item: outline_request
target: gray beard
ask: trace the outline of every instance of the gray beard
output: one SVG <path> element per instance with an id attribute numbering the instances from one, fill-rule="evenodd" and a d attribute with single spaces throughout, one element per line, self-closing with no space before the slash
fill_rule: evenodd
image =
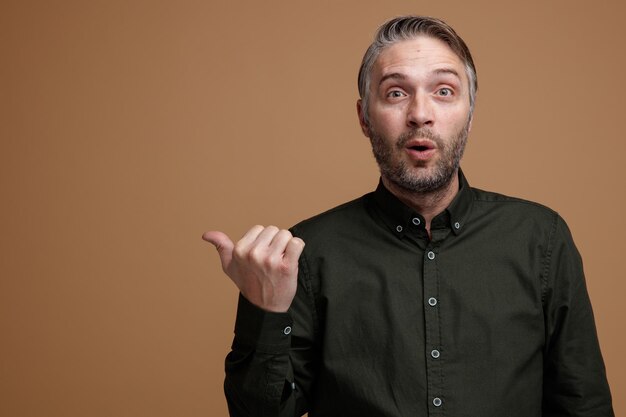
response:
<path id="1" fill-rule="evenodd" d="M 389 181 L 407 191 L 423 193 L 431 193 L 439 191 L 445 188 L 450 184 L 457 172 L 463 155 L 468 136 L 469 122 L 447 144 L 440 136 L 427 129 L 417 128 L 399 136 L 394 146 L 382 136 L 370 128 L 370 139 L 374 156 L 379 166 L 381 175 Z M 441 156 L 432 174 L 423 176 L 415 175 L 407 166 L 406 161 L 393 161 L 393 153 L 402 152 L 406 143 L 414 137 L 425 138 L 429 139 L 436 143 L 437 147 L 441 152 Z M 396 147 L 394 151 L 391 146 Z"/>

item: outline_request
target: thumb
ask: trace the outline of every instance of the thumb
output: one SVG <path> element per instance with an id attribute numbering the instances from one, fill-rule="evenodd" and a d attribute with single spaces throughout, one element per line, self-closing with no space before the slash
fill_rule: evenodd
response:
<path id="1" fill-rule="evenodd" d="M 223 270 L 226 271 L 231 262 L 234 245 L 230 238 L 225 234 L 219 231 L 208 231 L 203 234 L 202 238 L 215 246 L 219 254 Z"/>

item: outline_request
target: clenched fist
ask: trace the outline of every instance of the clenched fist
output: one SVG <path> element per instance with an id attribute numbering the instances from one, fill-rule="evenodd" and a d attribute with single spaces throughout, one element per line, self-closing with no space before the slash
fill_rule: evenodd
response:
<path id="1" fill-rule="evenodd" d="M 223 270 L 237 286 L 242 294 L 248 301 L 265 310 L 275 312 L 287 312 L 296 293 L 297 284 L 298 260 L 304 248 L 304 243 L 300 238 L 294 237 L 288 230 L 280 230 L 274 226 L 265 227 L 258 225 L 251 228 L 237 243 L 233 243 L 227 235 L 218 231 L 211 231 L 203 233 L 203 239 L 213 244 L 216 248 L 219 254 Z"/>

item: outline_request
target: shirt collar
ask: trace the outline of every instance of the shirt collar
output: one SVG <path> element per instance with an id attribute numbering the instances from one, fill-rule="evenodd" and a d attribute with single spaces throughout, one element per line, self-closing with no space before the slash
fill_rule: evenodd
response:
<path id="1" fill-rule="evenodd" d="M 422 215 L 406 205 L 402 202 L 386 188 L 380 179 L 377 189 L 373 194 L 376 205 L 382 214 L 383 219 L 385 223 L 392 231 L 396 235 L 401 237 L 410 232 L 425 231 L 424 225 L 425 221 Z M 431 229 L 443 228 L 450 228 L 455 235 L 461 234 L 466 225 L 473 201 L 473 194 L 468 182 L 460 168 L 459 170 L 459 191 L 449 206 L 444 211 L 433 218 L 431 225 Z"/>

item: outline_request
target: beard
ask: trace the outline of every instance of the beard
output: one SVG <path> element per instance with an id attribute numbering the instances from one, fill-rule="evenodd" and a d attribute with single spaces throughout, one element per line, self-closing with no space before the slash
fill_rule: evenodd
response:
<path id="1" fill-rule="evenodd" d="M 408 191 L 425 193 L 438 191 L 448 186 L 457 172 L 463 155 L 468 136 L 470 124 L 468 120 L 464 127 L 447 141 L 427 128 L 415 128 L 399 136 L 396 140 L 392 141 L 370 128 L 370 138 L 373 153 L 378 164 L 382 176 L 396 185 Z M 404 150 L 406 143 L 413 138 L 425 138 L 434 142 L 440 154 L 435 166 L 428 168 L 417 168 L 413 166 L 409 166 L 405 160 L 399 157 Z"/>

